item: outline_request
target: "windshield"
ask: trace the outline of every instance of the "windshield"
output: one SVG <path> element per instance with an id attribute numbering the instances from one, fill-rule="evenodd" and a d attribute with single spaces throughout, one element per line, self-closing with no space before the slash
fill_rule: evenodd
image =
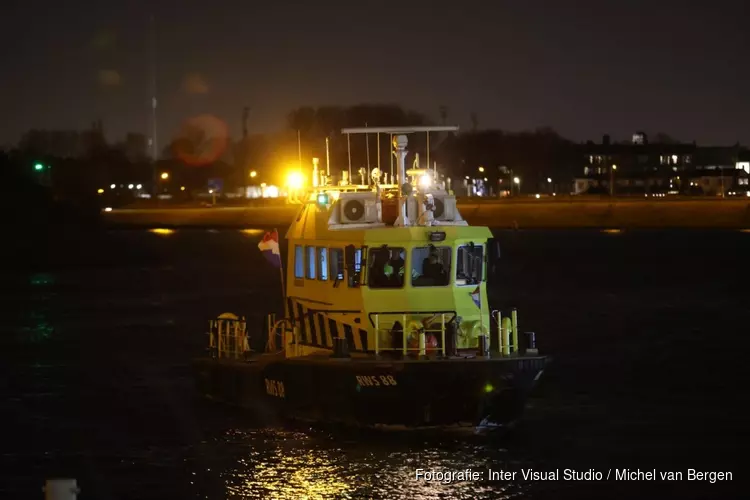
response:
<path id="1" fill-rule="evenodd" d="M 466 285 L 477 284 L 482 280 L 483 276 L 484 253 L 482 245 L 463 245 L 458 248 L 457 254 L 456 271 L 456 285 Z"/>
<path id="2" fill-rule="evenodd" d="M 430 245 L 430 246 L 414 248 L 412 252 L 411 266 L 413 271 L 412 280 L 412 286 L 417 287 L 444 286 L 448 285 L 450 273 L 452 248 L 448 246 L 437 247 Z"/>
<path id="3" fill-rule="evenodd" d="M 370 288 L 402 288 L 404 283 L 405 249 L 402 247 L 392 247 L 384 246 L 382 247 L 373 249 L 369 252 L 368 261 L 368 284 Z"/>

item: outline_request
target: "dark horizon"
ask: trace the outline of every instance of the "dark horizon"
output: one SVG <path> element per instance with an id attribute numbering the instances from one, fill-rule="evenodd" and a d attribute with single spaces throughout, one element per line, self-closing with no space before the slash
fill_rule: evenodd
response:
<path id="1" fill-rule="evenodd" d="M 284 127 L 287 112 L 301 105 L 352 105 L 362 102 L 392 102 L 423 113 L 438 122 L 440 105 L 448 106 L 448 122 L 470 130 L 472 112 L 477 113 L 479 129 L 530 130 L 547 125 L 574 142 L 598 141 L 607 133 L 615 140 L 626 140 L 637 130 L 668 133 L 680 141 L 722 145 L 750 142 L 749 104 L 743 93 L 750 74 L 742 56 L 746 53 L 741 1 L 652 4 L 639 0 L 622 5 L 585 1 L 573 8 L 559 4 L 532 5 L 508 1 L 496 6 L 472 2 L 462 4 L 460 18 L 452 7 L 411 2 L 400 6 L 356 5 L 335 1 L 321 5 L 235 5 L 220 2 L 207 9 L 204 3 L 186 1 L 177 10 L 161 5 L 153 9 L 157 22 L 159 148 L 176 134 L 185 119 L 208 112 L 227 122 L 232 137 L 240 137 L 242 107 L 251 106 L 250 133 L 269 133 Z M 6 29 L 0 35 L 6 77 L 0 101 L 6 120 L 0 131 L 0 144 L 13 146 L 28 129 L 88 129 L 92 121 L 102 119 L 108 141 L 115 142 L 130 132 L 150 134 L 150 105 L 149 10 L 137 7 L 101 5 L 80 1 L 70 6 L 25 3 L 8 7 Z M 55 23 L 36 22 L 40 12 Z"/>

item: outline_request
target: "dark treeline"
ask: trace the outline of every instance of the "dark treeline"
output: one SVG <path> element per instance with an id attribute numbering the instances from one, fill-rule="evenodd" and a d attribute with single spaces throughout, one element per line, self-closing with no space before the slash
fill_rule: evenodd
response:
<path id="1" fill-rule="evenodd" d="M 205 191 L 209 179 L 222 178 L 225 191 L 234 190 L 251 183 L 280 184 L 290 168 L 298 167 L 300 151 L 303 169 L 310 167 L 313 157 L 318 157 L 325 168 L 327 137 L 332 174 L 347 170 L 350 162 L 355 175 L 359 168 L 380 165 L 384 172 L 390 173 L 391 161 L 389 138 L 386 134 L 372 135 L 367 139 L 361 135 L 351 135 L 349 150 L 346 136 L 339 133 L 344 127 L 434 125 L 451 123 L 447 108 L 440 108 L 440 122 L 396 105 L 380 104 L 364 104 L 350 107 L 329 106 L 297 108 L 288 114 L 286 129 L 274 134 L 245 134 L 238 138 L 230 137 L 225 123 L 211 115 L 190 119 L 161 151 L 156 167 L 150 162 L 144 137 L 135 149 L 123 144 L 106 144 L 100 123 L 95 123 L 91 131 L 66 133 L 33 130 L 27 133 L 16 148 L 3 156 L 2 175 L 17 184 L 22 179 L 37 185 L 42 175 L 32 168 L 37 161 L 51 167 L 46 179 L 57 198 L 86 203 L 97 199 L 97 190 L 112 185 L 142 184 L 150 192 L 155 184 L 158 192 L 170 192 L 178 197 L 190 197 L 192 192 Z M 505 167 L 524 179 L 524 185 L 530 189 L 550 176 L 568 180 L 580 169 L 580 157 L 571 141 L 564 139 L 549 127 L 523 132 L 509 132 L 497 130 L 476 130 L 477 118 L 474 114 L 472 130 L 456 133 L 432 133 L 430 137 L 430 164 L 436 161 L 440 171 L 453 178 L 469 176 L 487 177 L 493 182 L 501 175 L 499 167 Z M 421 165 L 426 167 L 427 153 L 426 134 L 414 134 L 409 136 L 410 165 L 418 152 Z M 159 172 L 169 172 L 169 180 L 160 181 Z M 253 179 L 248 178 L 251 171 L 258 172 Z M 484 173 L 477 174 L 479 165 L 484 167 Z"/>

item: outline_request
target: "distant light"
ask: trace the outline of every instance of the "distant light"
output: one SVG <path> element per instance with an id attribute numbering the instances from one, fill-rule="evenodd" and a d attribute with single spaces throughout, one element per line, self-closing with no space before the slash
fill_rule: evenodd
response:
<path id="1" fill-rule="evenodd" d="M 483 166 L 479 166 L 478 169 L 478 171 L 481 172 L 479 173 L 484 172 L 484 170 L 485 170 Z"/>
<path id="2" fill-rule="evenodd" d="M 185 191 L 185 186 L 181 186 L 180 189 L 181 191 Z"/>
<path id="3" fill-rule="evenodd" d="M 213 194 L 214 192 L 214 190 L 213 189 L 209 189 L 209 194 Z"/>
<path id="4" fill-rule="evenodd" d="M 251 171 L 249 175 L 250 175 L 251 178 L 255 178 L 257 176 L 257 172 L 253 170 L 254 171 Z"/>
<path id="5" fill-rule="evenodd" d="M 142 188 L 142 184 L 137 184 L 136 187 L 137 189 L 141 189 Z"/>
<path id="6" fill-rule="evenodd" d="M 553 196 L 556 196 L 556 193 L 552 193 Z"/>
<path id="7" fill-rule="evenodd" d="M 39 171 L 43 170 L 44 166 L 40 163 L 38 163 L 34 165 L 34 169 L 37 171 Z"/>
<path id="8" fill-rule="evenodd" d="M 116 184 L 111 184 L 110 187 L 110 189 L 114 189 L 116 188 Z"/>
<path id="9" fill-rule="evenodd" d="M 613 170 L 617 170 L 617 165 L 613 164 L 612 167 Z"/>
<path id="10" fill-rule="evenodd" d="M 279 195 L 279 188 L 276 186 L 272 185 L 266 187 L 263 192 L 263 197 L 268 198 L 277 198 Z"/>
<path id="11" fill-rule="evenodd" d="M 535 196 L 535 198 L 539 199 L 540 198 L 540 194 L 537 193 Z"/>
<path id="12" fill-rule="evenodd" d="M 329 201 L 329 195 L 325 193 L 321 193 L 317 195 L 317 203 L 320 205 L 327 205 Z"/>
<path id="13" fill-rule="evenodd" d="M 487 393 L 491 393 L 494 389 L 494 388 L 491 383 L 487 383 L 484 387 L 484 392 Z"/>
<path id="14" fill-rule="evenodd" d="M 468 180 L 471 178 L 468 176 L 466 176 L 465 179 Z"/>
<path id="15" fill-rule="evenodd" d="M 267 185 L 266 183 L 261 183 L 261 188 L 265 188 Z"/>
<path id="16" fill-rule="evenodd" d="M 160 178 L 161 176 L 161 179 L 165 180 L 169 178 L 169 173 L 165 172 L 162 172 Z"/>
<path id="17" fill-rule="evenodd" d="M 106 207 L 104 210 L 107 212 L 111 212 L 112 210 L 112 208 L 110 207 Z"/>
<path id="18" fill-rule="evenodd" d="M 304 179 L 301 173 L 296 171 L 293 171 L 288 174 L 287 179 L 287 186 L 292 189 L 301 189 L 304 184 Z"/>
<path id="19" fill-rule="evenodd" d="M 548 177 L 547 180 L 548 183 L 551 183 L 552 181 L 552 179 Z"/>
<path id="20" fill-rule="evenodd" d="M 486 177 L 483 179 L 486 183 L 488 180 L 488 178 Z"/>
<path id="21" fill-rule="evenodd" d="M 133 184 L 129 184 L 128 187 L 128 189 L 133 189 L 134 187 L 134 185 Z"/>
<path id="22" fill-rule="evenodd" d="M 98 194 L 102 194 L 104 191 L 105 190 L 101 188 L 100 187 L 97 191 Z"/>
<path id="23" fill-rule="evenodd" d="M 514 177 L 513 182 L 516 184 L 520 184 L 520 178 L 518 177 Z"/>

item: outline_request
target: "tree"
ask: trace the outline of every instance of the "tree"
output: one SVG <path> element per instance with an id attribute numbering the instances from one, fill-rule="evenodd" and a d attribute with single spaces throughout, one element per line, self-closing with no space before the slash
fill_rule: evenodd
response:
<path id="1" fill-rule="evenodd" d="M 679 141 L 666 133 L 660 132 L 654 135 L 653 139 L 653 143 L 658 144 L 677 144 L 681 142 Z"/>

